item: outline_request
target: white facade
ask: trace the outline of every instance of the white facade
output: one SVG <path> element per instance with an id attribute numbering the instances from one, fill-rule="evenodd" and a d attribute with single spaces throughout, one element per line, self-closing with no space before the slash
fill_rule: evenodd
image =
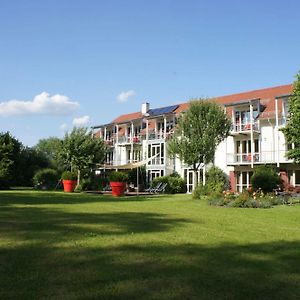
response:
<path id="1" fill-rule="evenodd" d="M 285 124 L 287 113 L 287 96 L 275 95 L 271 101 L 275 101 L 275 111 L 265 112 L 266 106 L 259 97 L 251 100 L 228 101 L 224 106 L 228 114 L 231 115 L 233 124 L 230 136 L 219 145 L 215 154 L 214 164 L 226 172 L 229 176 L 232 190 L 240 191 L 250 186 L 250 178 L 256 165 L 265 164 L 274 165 L 280 173 L 284 182 L 294 186 L 300 185 L 300 167 L 286 158 L 288 147 L 293 147 L 286 144 L 284 136 L 280 130 Z M 109 147 L 106 163 L 115 166 L 147 159 L 148 158 L 155 157 L 146 165 L 147 177 L 150 182 L 155 177 L 168 175 L 177 172 L 187 181 L 188 192 L 192 190 L 194 180 L 192 171 L 177 159 L 170 158 L 167 152 L 167 142 L 175 129 L 178 106 L 164 114 L 160 114 L 152 116 L 145 111 L 150 109 L 148 103 L 142 106 L 142 113 L 139 118 L 100 126 L 94 128 Z M 204 167 L 198 174 L 199 180 L 204 181 Z M 269 100 L 269 105 L 273 105 Z"/>

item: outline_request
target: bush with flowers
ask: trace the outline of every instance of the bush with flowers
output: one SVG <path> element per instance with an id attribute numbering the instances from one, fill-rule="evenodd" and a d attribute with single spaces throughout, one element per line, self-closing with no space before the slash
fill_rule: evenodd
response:
<path id="1" fill-rule="evenodd" d="M 230 207 L 251 208 L 270 208 L 275 205 L 281 204 L 283 202 L 273 193 L 264 193 L 262 189 L 258 189 L 257 191 L 253 191 L 251 187 L 250 189 L 244 190 L 241 194 L 237 194 L 231 191 L 223 191 L 222 197 L 218 197 L 214 198 L 210 197 L 209 202 L 210 205 Z"/>

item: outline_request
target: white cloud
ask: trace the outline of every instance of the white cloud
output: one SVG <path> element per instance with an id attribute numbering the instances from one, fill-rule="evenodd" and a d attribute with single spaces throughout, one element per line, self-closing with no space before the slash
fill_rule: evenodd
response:
<path id="1" fill-rule="evenodd" d="M 127 102 L 130 96 L 131 97 L 136 95 L 136 92 L 133 90 L 127 90 L 129 91 L 124 91 L 120 93 L 117 97 L 117 100 L 120 102 Z"/>
<path id="2" fill-rule="evenodd" d="M 59 128 L 60 128 L 61 131 L 66 132 L 68 128 L 68 125 L 66 123 L 62 123 L 64 124 L 61 124 Z"/>
<path id="3" fill-rule="evenodd" d="M 73 120 L 73 125 L 76 127 L 81 127 L 86 126 L 90 119 L 90 117 L 86 115 L 81 117 L 75 118 Z"/>
<path id="4" fill-rule="evenodd" d="M 38 114 L 49 115 L 67 115 L 73 112 L 79 108 L 79 103 L 72 101 L 66 96 L 57 94 L 52 96 L 46 92 L 42 92 L 42 93 L 34 97 L 33 101 L 10 100 L 6 102 L 0 102 L 0 116 L 26 115 Z"/>

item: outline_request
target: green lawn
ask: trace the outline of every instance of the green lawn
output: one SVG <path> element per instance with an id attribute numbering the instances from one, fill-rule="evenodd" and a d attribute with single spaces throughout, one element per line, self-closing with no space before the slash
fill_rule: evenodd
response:
<path id="1" fill-rule="evenodd" d="M 300 299 L 300 206 L 280 206 L 270 209 L 246 209 L 211 207 L 202 201 L 195 201 L 188 195 L 141 197 L 131 197 L 116 199 L 107 196 L 21 191 L 0 192 L 0 299 L 179 299 Z"/>

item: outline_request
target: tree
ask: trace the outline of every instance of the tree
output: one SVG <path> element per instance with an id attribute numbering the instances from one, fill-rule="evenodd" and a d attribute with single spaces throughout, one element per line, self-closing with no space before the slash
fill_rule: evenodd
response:
<path id="1" fill-rule="evenodd" d="M 33 178 L 36 172 L 39 170 L 50 166 L 50 163 L 47 157 L 41 153 L 30 147 L 26 147 L 22 145 L 20 152 L 19 159 L 16 163 L 17 168 L 18 172 L 17 171 L 15 175 L 12 184 L 15 186 L 33 186 Z"/>
<path id="2" fill-rule="evenodd" d="M 231 122 L 224 111 L 221 106 L 209 99 L 201 99 L 197 100 L 192 100 L 190 103 L 189 109 L 179 118 L 178 127 L 175 134 L 168 144 L 168 151 L 172 157 L 178 156 L 181 161 L 192 168 L 194 172 L 193 189 L 197 186 L 197 172 L 201 165 L 213 162 L 216 149 L 220 142 L 224 140 L 228 136 L 231 125 Z"/>
<path id="3" fill-rule="evenodd" d="M 63 170 L 59 161 L 59 155 L 60 149 L 62 145 L 62 140 L 56 137 L 51 137 L 44 139 L 40 139 L 36 145 L 34 147 L 35 150 L 49 160 L 51 167 L 60 171 L 64 171 Z"/>
<path id="4" fill-rule="evenodd" d="M 288 101 L 289 111 L 288 120 L 286 126 L 283 130 L 285 137 L 288 144 L 292 144 L 295 146 L 288 151 L 288 158 L 293 159 L 296 163 L 300 163 L 300 70 L 296 76 L 296 81 L 294 82 L 292 95 L 290 96 Z"/>
<path id="5" fill-rule="evenodd" d="M 17 172 L 17 164 L 20 158 L 20 153 L 22 145 L 18 140 L 11 136 L 12 135 L 8 132 L 4 133 L 0 133 L 0 188 L 5 188 L 10 187 L 14 176 Z"/>
<path id="6" fill-rule="evenodd" d="M 103 161 L 105 154 L 105 146 L 103 140 L 95 137 L 87 128 L 76 128 L 75 126 L 71 133 L 66 133 L 61 146 L 59 153 L 59 158 L 63 161 L 65 165 L 65 169 L 78 172 L 78 186 L 80 182 L 80 174 L 84 171 L 88 171 L 95 166 L 96 163 L 100 163 Z"/>

